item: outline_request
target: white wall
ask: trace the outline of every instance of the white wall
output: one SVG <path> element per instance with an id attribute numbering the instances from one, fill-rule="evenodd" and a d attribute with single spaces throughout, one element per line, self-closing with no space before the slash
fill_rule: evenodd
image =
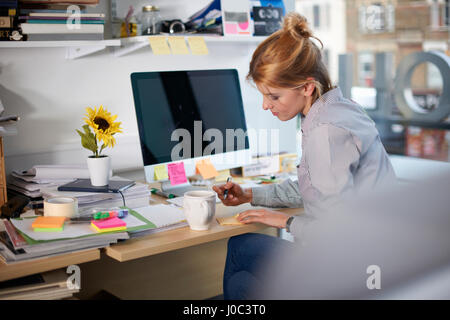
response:
<path id="1" fill-rule="evenodd" d="M 80 139 L 75 130 L 82 126 L 86 107 L 103 105 L 121 121 L 124 133 L 117 135 L 117 146 L 107 151 L 113 158 L 113 170 L 118 171 L 143 167 L 130 80 L 130 73 L 139 71 L 236 68 L 239 72 L 248 128 L 280 128 L 280 150 L 295 152 L 295 121 L 281 122 L 268 112 L 263 112 L 261 95 L 244 79 L 248 69 L 248 64 L 256 45 L 224 43 L 208 43 L 210 54 L 206 56 L 154 56 L 148 47 L 117 59 L 108 50 L 75 60 L 64 60 L 65 48 L 44 48 L 0 49 L 0 98 L 5 106 L 7 114 L 18 114 L 21 118 L 18 127 L 18 135 L 4 138 L 7 174 L 12 170 L 28 168 L 36 164 L 73 164 L 84 163 L 89 152 L 81 147 Z M 194 12 L 210 1 L 170 1 L 171 7 L 187 12 Z M 151 1 L 160 6 L 162 11 L 167 1 Z M 185 8 L 173 6 L 175 2 L 183 4 Z M 103 6 L 107 7 L 104 1 L 101 1 Z"/>

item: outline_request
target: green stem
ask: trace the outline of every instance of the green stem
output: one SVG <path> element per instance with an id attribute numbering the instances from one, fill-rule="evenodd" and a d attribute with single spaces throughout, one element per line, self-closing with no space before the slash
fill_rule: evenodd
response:
<path id="1" fill-rule="evenodd" d="M 96 149 L 95 153 L 95 157 L 98 158 L 98 151 L 97 138 L 95 134 L 94 138 L 95 138 Z"/>

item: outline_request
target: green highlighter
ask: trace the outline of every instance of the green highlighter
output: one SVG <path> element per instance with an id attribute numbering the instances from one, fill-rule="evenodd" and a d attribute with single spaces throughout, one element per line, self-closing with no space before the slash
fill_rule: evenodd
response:
<path id="1" fill-rule="evenodd" d="M 171 198 L 175 198 L 175 195 L 173 194 L 167 194 L 163 192 L 158 189 L 154 188 L 152 188 L 151 191 L 152 194 L 156 194 L 166 198 L 173 199 Z"/>

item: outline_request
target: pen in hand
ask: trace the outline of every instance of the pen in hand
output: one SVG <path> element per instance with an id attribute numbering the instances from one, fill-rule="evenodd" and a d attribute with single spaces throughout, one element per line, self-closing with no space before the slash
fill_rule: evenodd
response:
<path id="1" fill-rule="evenodd" d="M 227 199 L 227 197 L 229 189 L 226 189 L 224 192 L 224 199 Z M 228 177 L 227 180 L 227 184 L 230 180 L 231 182 L 231 177 Z"/>

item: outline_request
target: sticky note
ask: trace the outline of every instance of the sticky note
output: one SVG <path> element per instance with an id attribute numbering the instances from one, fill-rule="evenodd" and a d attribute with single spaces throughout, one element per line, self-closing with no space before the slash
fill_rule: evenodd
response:
<path id="1" fill-rule="evenodd" d="M 168 41 L 173 54 L 176 55 L 185 55 L 189 54 L 189 51 L 185 41 L 184 37 L 172 36 L 170 37 L 168 37 Z"/>
<path id="2" fill-rule="evenodd" d="M 211 162 L 209 158 L 198 161 L 196 164 L 196 168 L 203 178 L 204 179 L 209 179 L 217 176 L 219 174 L 218 173 L 214 166 Z"/>
<path id="3" fill-rule="evenodd" d="M 124 221 L 117 217 L 113 217 L 111 218 L 100 220 L 93 220 L 92 219 L 91 224 L 97 232 L 106 232 L 117 231 L 126 230 L 126 224 Z"/>
<path id="4" fill-rule="evenodd" d="M 176 185 L 184 183 L 188 182 L 187 181 L 187 179 L 183 162 L 178 162 L 180 163 L 170 163 L 167 165 L 168 171 L 169 180 L 171 181 L 171 185 Z"/>
<path id="5" fill-rule="evenodd" d="M 154 167 L 154 179 L 158 181 L 159 180 L 165 180 L 169 179 L 166 165 L 159 165 Z"/>
<path id="6" fill-rule="evenodd" d="M 62 231 L 63 226 L 66 219 L 66 217 L 52 216 L 43 216 L 35 219 L 32 225 L 32 228 L 36 231 Z M 45 229 L 53 229 L 51 230 L 43 230 Z M 38 229 L 40 230 L 35 230 Z"/>
<path id="7" fill-rule="evenodd" d="M 218 171 L 218 174 L 215 179 L 216 182 L 226 182 L 226 181 L 231 174 L 229 169 L 225 170 Z"/>
<path id="8" fill-rule="evenodd" d="M 236 219 L 239 214 L 235 214 L 237 215 L 226 217 L 220 217 L 216 218 L 216 219 L 220 225 L 229 225 L 231 226 L 241 225 L 245 224 Z"/>
<path id="9" fill-rule="evenodd" d="M 153 36 L 148 38 L 153 52 L 156 55 L 168 55 L 172 54 L 166 40 L 166 37 Z"/>
<path id="10" fill-rule="evenodd" d="M 196 37 L 188 37 L 188 41 L 191 51 L 193 55 L 208 55 L 209 53 L 207 46 L 203 37 L 198 36 Z"/>

